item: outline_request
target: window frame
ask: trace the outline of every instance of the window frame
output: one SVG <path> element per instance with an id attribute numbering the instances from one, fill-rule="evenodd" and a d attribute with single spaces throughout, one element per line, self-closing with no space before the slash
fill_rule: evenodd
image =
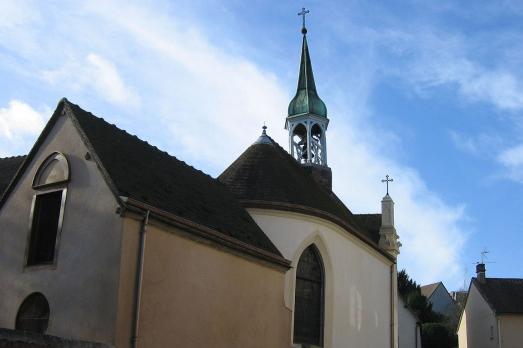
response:
<path id="1" fill-rule="evenodd" d="M 21 302 L 18 307 L 14 325 L 13 326 L 16 330 L 21 332 L 41 335 L 45 335 L 49 328 L 51 321 L 51 309 L 49 301 L 46 296 L 42 293 L 37 291 L 29 294 Z M 28 330 L 23 330 L 17 327 L 20 320 L 21 310 L 23 305 L 33 296 L 37 296 L 39 295 L 45 300 L 45 304 L 47 308 L 47 321 L 43 332 L 39 332 Z"/>
<path id="2" fill-rule="evenodd" d="M 321 253 L 318 247 L 314 242 L 303 249 L 298 258 L 294 278 L 294 293 L 293 316 L 293 320 L 292 343 L 300 347 L 325 347 L 325 304 L 326 300 L 325 297 L 326 277 L 326 273 L 324 261 Z M 320 267 L 321 271 L 321 282 L 320 293 L 321 299 L 320 303 L 321 307 L 320 320 L 320 345 L 318 346 L 307 343 L 297 342 L 295 340 L 295 321 L 294 316 L 296 312 L 296 295 L 298 279 L 298 270 L 299 264 L 304 253 L 308 248 L 311 248 L 316 257 Z"/>
<path id="3" fill-rule="evenodd" d="M 32 188 L 36 190 L 44 189 L 50 187 L 55 187 L 59 185 L 66 185 L 69 183 L 71 170 L 69 162 L 66 156 L 61 152 L 55 151 L 45 158 L 40 164 L 33 177 L 32 184 Z M 65 162 L 65 167 L 66 171 L 65 174 L 65 178 L 62 180 L 45 184 L 37 184 L 38 180 L 39 180 L 43 170 L 45 170 L 52 161 L 57 158 L 63 159 Z"/>
<path id="4" fill-rule="evenodd" d="M 67 186 L 62 182 L 55 187 L 37 191 L 33 195 L 29 219 L 28 236 L 27 235 L 24 262 L 24 270 L 52 269 L 56 269 L 57 265 L 59 246 L 61 238 L 65 208 L 65 206 L 67 195 Z M 29 264 L 29 254 L 31 246 L 31 242 L 33 235 L 33 229 L 36 201 L 38 196 L 59 191 L 63 192 L 62 193 L 59 216 L 54 250 L 53 261 L 52 263 L 45 263 Z"/>

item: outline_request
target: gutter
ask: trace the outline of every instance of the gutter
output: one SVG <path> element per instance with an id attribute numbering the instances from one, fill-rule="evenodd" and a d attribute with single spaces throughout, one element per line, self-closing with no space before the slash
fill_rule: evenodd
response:
<path id="1" fill-rule="evenodd" d="M 145 253 L 146 233 L 149 220 L 150 211 L 147 210 L 141 223 L 140 230 L 140 241 L 138 258 L 137 263 L 138 263 L 137 270 L 135 293 L 134 315 L 133 322 L 133 333 L 131 339 L 131 343 L 133 348 L 138 348 L 139 332 L 139 325 L 142 290 L 143 276 Z"/>
<path id="2" fill-rule="evenodd" d="M 160 221 L 181 229 L 194 235 L 216 243 L 236 251 L 266 262 L 283 271 L 286 271 L 291 268 L 291 262 L 283 257 L 244 242 L 208 227 L 170 213 L 131 198 L 125 198 L 124 202 L 127 210 L 138 212 L 148 211 L 155 220 Z"/>

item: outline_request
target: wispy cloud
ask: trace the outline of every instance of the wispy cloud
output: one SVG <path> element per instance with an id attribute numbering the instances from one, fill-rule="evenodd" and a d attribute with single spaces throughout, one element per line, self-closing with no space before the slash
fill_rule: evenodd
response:
<path id="1" fill-rule="evenodd" d="M 456 148 L 465 153 L 473 156 L 487 158 L 495 158 L 498 153 L 504 144 L 503 140 L 499 135 L 482 133 L 471 136 L 455 131 L 449 131 L 449 135 Z"/>
<path id="2" fill-rule="evenodd" d="M 139 98 L 135 92 L 129 87 L 124 82 L 114 63 L 98 54 L 93 53 L 89 53 L 85 58 L 79 61 L 69 61 L 60 68 L 53 70 L 45 70 L 41 71 L 41 76 L 43 80 L 53 85 L 66 83 L 69 87 L 78 91 L 84 88 L 97 94 L 106 101 L 116 105 L 134 107 L 139 104 Z"/>
<path id="3" fill-rule="evenodd" d="M 521 144 L 516 146 L 509 148 L 501 152 L 497 158 L 499 162 L 507 168 L 509 178 L 523 184 L 523 144 Z"/>

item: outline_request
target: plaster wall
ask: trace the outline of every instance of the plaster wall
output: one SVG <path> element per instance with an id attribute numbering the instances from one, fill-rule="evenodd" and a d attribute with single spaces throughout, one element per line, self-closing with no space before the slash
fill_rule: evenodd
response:
<path id="1" fill-rule="evenodd" d="M 523 315 L 507 315 L 498 315 L 499 322 L 501 342 L 500 347 L 505 348 L 521 348 L 523 344 Z"/>
<path id="2" fill-rule="evenodd" d="M 120 258 L 119 252 L 122 226 L 122 220 L 115 212 L 117 204 L 93 160 L 84 160 L 87 150 L 71 120 L 63 116 L 58 120 L 0 211 L 0 327 L 13 329 L 20 304 L 31 292 L 42 292 L 50 304 L 50 319 L 47 334 L 68 338 L 113 344 L 114 339 L 119 264 Z M 69 159 L 71 180 L 68 184 L 62 229 L 59 238 L 56 266 L 26 267 L 25 255 L 28 243 L 31 205 L 35 191 L 32 187 L 32 180 L 39 165 L 54 151 L 62 152 Z"/>
<path id="3" fill-rule="evenodd" d="M 401 297 L 398 297 L 398 306 L 397 310 L 398 314 L 398 327 L 399 335 L 398 333 L 399 348 L 421 348 L 421 343 L 420 330 L 417 324 L 417 320 L 415 316 L 406 306 L 404 302 Z"/>
<path id="4" fill-rule="evenodd" d="M 490 348 L 499 347 L 498 340 L 498 324 L 494 313 L 472 282 L 464 312 L 458 330 L 459 348 Z"/>
<path id="5" fill-rule="evenodd" d="M 250 260 L 221 249 L 206 242 L 192 240 L 190 235 L 152 220 L 147 231 L 141 308 L 139 328 L 139 346 L 144 348 L 151 347 L 189 347 L 193 348 L 220 347 L 270 347 L 279 348 L 289 348 L 291 313 L 284 305 L 283 297 L 285 272 L 254 260 Z M 129 218 L 125 218 L 124 254 L 129 254 L 128 268 L 134 268 L 138 251 L 137 235 L 140 229 L 140 222 Z M 122 275 L 126 272 L 129 276 L 120 283 L 135 284 L 135 279 L 130 272 L 122 270 Z M 123 337 L 120 341 L 128 345 L 128 338 Z M 130 252 L 125 251 L 128 246 Z"/>
<path id="6" fill-rule="evenodd" d="M 340 227 L 322 219 L 297 213 L 260 209 L 249 209 L 250 214 L 286 258 L 292 261 L 293 268 L 287 272 L 285 287 L 285 304 L 290 310 L 294 310 L 295 268 L 304 249 L 314 243 L 320 252 L 325 267 L 325 307 L 324 330 L 324 347 L 353 347 L 368 348 L 391 347 L 391 261 Z M 396 276 L 394 271 L 392 277 Z"/>

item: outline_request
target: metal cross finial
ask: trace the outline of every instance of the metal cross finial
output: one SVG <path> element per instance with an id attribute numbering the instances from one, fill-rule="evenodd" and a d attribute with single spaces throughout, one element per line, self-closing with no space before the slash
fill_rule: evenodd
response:
<path id="1" fill-rule="evenodd" d="M 264 121 L 262 129 L 263 129 L 262 134 L 265 135 L 266 135 L 266 128 L 267 130 L 266 122 Z"/>
<path id="2" fill-rule="evenodd" d="M 310 11 L 305 9 L 303 6 L 301 13 L 300 11 L 298 14 L 300 16 L 302 16 L 302 34 L 306 34 L 307 32 L 307 30 L 305 26 L 305 17 Z"/>
<path id="3" fill-rule="evenodd" d="M 386 175 L 386 179 L 382 179 L 381 182 L 385 182 L 386 183 L 387 191 L 387 196 L 389 192 L 389 182 L 393 182 L 393 180 L 391 177 L 389 180 L 389 175 Z"/>

